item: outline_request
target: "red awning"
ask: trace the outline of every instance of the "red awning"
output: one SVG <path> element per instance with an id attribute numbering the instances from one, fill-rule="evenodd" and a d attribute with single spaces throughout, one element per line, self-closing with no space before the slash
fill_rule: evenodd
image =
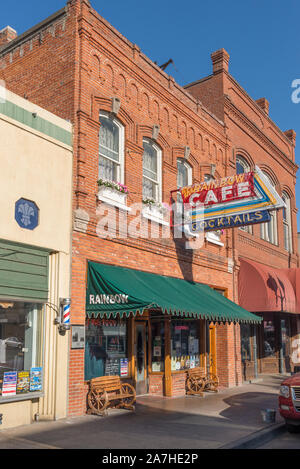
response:
<path id="1" fill-rule="evenodd" d="M 286 272 L 295 269 L 275 269 L 250 260 L 240 259 L 239 286 L 239 305 L 251 312 L 262 312 L 273 311 L 295 313 L 300 310 L 297 306 L 295 291 L 292 283 L 289 277 L 294 275 L 290 272 L 288 275 Z M 298 278 L 300 288 L 300 275 Z"/>

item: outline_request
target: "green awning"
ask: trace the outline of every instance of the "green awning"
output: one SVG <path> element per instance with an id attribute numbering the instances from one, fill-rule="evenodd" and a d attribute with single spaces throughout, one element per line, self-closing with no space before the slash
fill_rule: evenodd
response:
<path id="1" fill-rule="evenodd" d="M 88 262 L 88 271 L 86 305 L 86 313 L 89 318 L 125 316 L 142 314 L 144 309 L 155 308 L 160 308 L 163 313 L 183 317 L 207 319 L 212 321 L 257 323 L 261 322 L 261 318 L 247 311 L 206 285 L 176 278 L 159 275 L 131 269 L 91 262 Z"/>

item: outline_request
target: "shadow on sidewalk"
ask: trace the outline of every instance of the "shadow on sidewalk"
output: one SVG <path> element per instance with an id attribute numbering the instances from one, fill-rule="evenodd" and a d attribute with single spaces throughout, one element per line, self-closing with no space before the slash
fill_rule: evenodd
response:
<path id="1" fill-rule="evenodd" d="M 136 407 L 136 412 L 120 411 L 112 411 L 108 417 L 88 416 L 53 422 L 40 422 L 14 431 L 15 438 L 22 438 L 37 443 L 42 443 L 62 448 L 112 448 L 135 448 L 147 449 L 156 448 L 160 449 L 177 448 L 217 448 L 251 433 L 266 426 L 261 419 L 260 410 L 270 405 L 274 406 L 277 398 L 276 394 L 256 392 L 246 392 L 223 399 L 221 395 L 217 395 L 215 402 L 229 407 L 219 411 L 204 412 L 206 398 L 193 397 L 172 399 L 154 398 L 151 405 L 151 397 L 142 398 L 143 402 L 139 402 Z M 207 399 L 207 404 L 212 410 L 214 396 L 209 395 Z M 0 448 L 1 446 L 1 436 L 5 436 L 5 430 L 0 436 Z"/>

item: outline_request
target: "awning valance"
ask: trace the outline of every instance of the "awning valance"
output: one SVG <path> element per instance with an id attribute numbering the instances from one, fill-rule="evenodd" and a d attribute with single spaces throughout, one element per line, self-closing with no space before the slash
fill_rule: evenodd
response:
<path id="1" fill-rule="evenodd" d="M 261 321 L 261 319 L 237 305 L 206 285 L 189 281 L 126 268 L 89 262 L 88 269 L 86 304 L 86 312 L 88 317 L 105 317 L 127 316 L 131 314 L 142 314 L 144 309 L 155 308 L 160 308 L 164 313 L 176 316 L 207 319 L 213 321 L 230 321 L 256 323 Z"/>
<path id="2" fill-rule="evenodd" d="M 296 313 L 296 298 L 294 289 L 287 273 L 286 269 L 276 269 L 247 259 L 240 259 L 239 284 L 239 302 L 241 306 L 252 312 L 283 312 Z"/>

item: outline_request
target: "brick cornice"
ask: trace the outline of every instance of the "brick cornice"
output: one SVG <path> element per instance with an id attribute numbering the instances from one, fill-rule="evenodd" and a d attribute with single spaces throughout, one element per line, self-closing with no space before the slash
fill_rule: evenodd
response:
<path id="1" fill-rule="evenodd" d="M 245 130 L 245 127 L 250 131 L 266 146 L 272 151 L 272 157 L 274 157 L 274 152 L 278 158 L 279 157 L 284 166 L 288 165 L 293 175 L 298 171 L 298 166 L 280 150 L 275 143 L 260 130 L 241 110 L 236 107 L 229 98 L 225 96 L 224 102 L 228 117 L 232 119 L 231 113 L 238 118 L 241 123 L 243 124 L 242 129 Z"/>
<path id="2" fill-rule="evenodd" d="M 227 77 L 232 84 L 237 87 L 239 91 L 245 97 L 247 101 L 250 101 L 253 106 L 258 111 L 262 118 L 267 119 L 269 123 L 276 132 L 278 132 L 283 139 L 285 140 L 288 145 L 292 145 L 290 140 L 285 133 L 285 132 L 280 129 L 272 120 L 269 116 L 259 105 L 246 91 L 234 78 L 231 74 L 227 72 L 225 72 Z"/>

